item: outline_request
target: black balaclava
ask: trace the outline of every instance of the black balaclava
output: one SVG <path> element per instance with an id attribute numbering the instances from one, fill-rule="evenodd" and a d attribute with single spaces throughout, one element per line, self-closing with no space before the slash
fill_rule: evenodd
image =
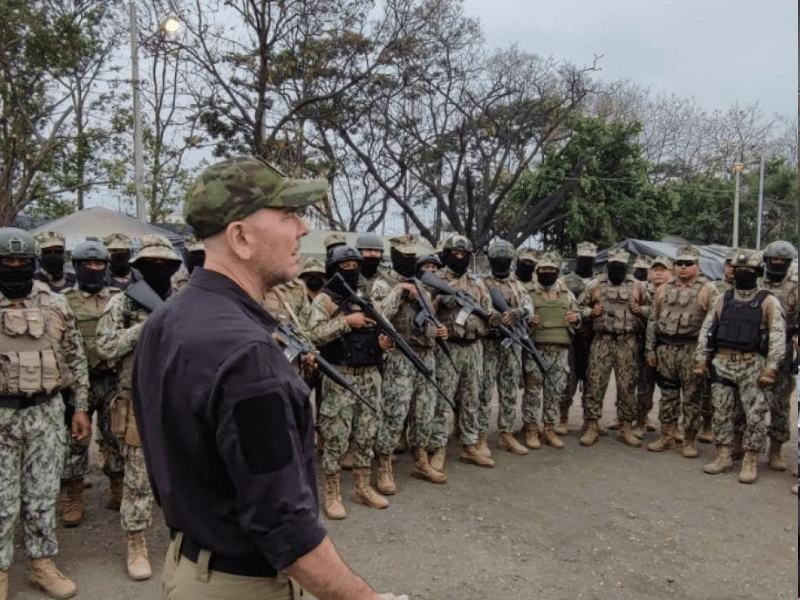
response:
<path id="1" fill-rule="evenodd" d="M 44 249 L 41 254 L 40 261 L 41 266 L 51 277 L 55 282 L 63 278 L 65 259 L 65 254 L 63 248 L 58 251 L 51 249 Z"/>
<path id="2" fill-rule="evenodd" d="M 627 264 L 616 262 L 609 262 L 607 265 L 607 273 L 609 281 L 614 285 L 620 285 L 625 279 L 627 271 Z"/>
<path id="3" fill-rule="evenodd" d="M 31 259 L 26 265 L 19 267 L 11 267 L 4 265 L 0 260 L 0 292 L 9 299 L 17 299 L 25 297 L 31 292 L 36 268 L 35 260 Z"/>
<path id="4" fill-rule="evenodd" d="M 190 274 L 192 273 L 195 267 L 203 267 L 206 255 L 204 250 L 197 250 L 186 253 L 184 261 L 187 269 Z"/>
<path id="5" fill-rule="evenodd" d="M 489 260 L 490 268 L 494 277 L 498 279 L 505 279 L 510 275 L 512 258 L 494 258 Z"/>
<path id="6" fill-rule="evenodd" d="M 444 261 L 445 265 L 453 271 L 459 277 L 465 274 L 470 264 L 471 256 L 468 252 L 463 258 L 457 258 L 452 251 L 445 252 Z"/>
<path id="7" fill-rule="evenodd" d="M 179 261 L 168 261 L 157 263 L 144 258 L 137 260 L 135 266 L 142 276 L 144 280 L 162 299 L 166 299 L 169 295 L 171 291 L 171 278 L 180 267 Z"/>
<path id="8" fill-rule="evenodd" d="M 362 275 L 367 279 L 372 279 L 375 275 L 380 264 L 383 258 L 380 257 L 364 257 L 359 268 Z"/>
<path id="9" fill-rule="evenodd" d="M 361 274 L 359 268 L 349 269 L 343 269 L 337 266 L 335 272 L 339 273 L 351 289 L 356 293 L 358 286 L 359 278 Z"/>
<path id="10" fill-rule="evenodd" d="M 549 287 L 556 283 L 559 275 L 559 271 L 549 272 L 537 271 L 536 273 L 539 283 L 544 286 Z"/>
<path id="11" fill-rule="evenodd" d="M 647 280 L 648 274 L 648 269 L 644 268 L 636 268 L 633 272 L 634 278 L 638 280 L 643 282 Z"/>
<path id="12" fill-rule="evenodd" d="M 325 282 L 325 278 L 322 274 L 316 273 L 315 274 L 307 276 L 303 278 L 306 286 L 309 291 L 316 292 L 320 290 L 324 286 Z"/>
<path id="13" fill-rule="evenodd" d="M 108 269 L 107 264 L 102 270 L 91 269 L 86 266 L 83 261 L 73 262 L 79 289 L 94 295 L 105 287 L 105 281 Z"/>
<path id="14" fill-rule="evenodd" d="M 392 263 L 392 267 L 397 273 L 406 278 L 411 278 L 415 276 L 416 264 L 416 257 L 412 255 L 400 252 L 393 247 L 390 250 L 390 255 Z"/>
<path id="15" fill-rule="evenodd" d="M 528 283 L 532 281 L 532 277 L 535 269 L 535 263 L 527 261 L 518 261 L 516 265 L 515 272 L 519 280 L 525 283 Z"/>
<path id="16" fill-rule="evenodd" d="M 739 290 L 753 290 L 757 285 L 757 281 L 759 276 L 757 271 L 748 269 L 748 270 L 734 268 L 734 276 L 735 288 Z"/>
<path id="17" fill-rule="evenodd" d="M 590 277 L 593 273 L 594 257 L 588 256 L 578 256 L 576 260 L 574 272 L 581 277 L 584 278 Z"/>
<path id="18" fill-rule="evenodd" d="M 126 250 L 124 251 L 116 251 L 111 253 L 111 256 L 109 270 L 116 276 L 122 278 L 127 276 L 130 272 L 131 267 L 130 266 L 129 261 L 131 257 L 131 250 Z"/>
<path id="19" fill-rule="evenodd" d="M 768 279 L 773 282 L 778 282 L 783 281 L 787 274 L 792 261 L 787 261 L 782 264 L 772 263 L 768 258 L 766 269 L 766 274 Z"/>

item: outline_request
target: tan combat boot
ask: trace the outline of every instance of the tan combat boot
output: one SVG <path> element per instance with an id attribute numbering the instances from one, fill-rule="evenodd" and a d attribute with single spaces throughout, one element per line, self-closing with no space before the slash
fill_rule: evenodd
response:
<path id="1" fill-rule="evenodd" d="M 684 433 L 680 426 L 679 425 L 676 429 L 674 436 L 676 442 L 681 443 L 683 443 L 684 439 Z"/>
<path id="2" fill-rule="evenodd" d="M 354 468 L 353 473 L 355 480 L 355 488 L 351 497 L 352 501 L 362 504 L 371 508 L 384 509 L 389 505 L 388 500 L 374 489 L 370 484 L 370 470 L 367 466 L 366 468 Z"/>
<path id="3" fill-rule="evenodd" d="M 485 456 L 491 458 L 491 452 L 488 445 L 487 434 L 484 432 L 478 434 L 477 448 L 480 453 Z"/>
<path id="4" fill-rule="evenodd" d="M 343 505 L 340 493 L 339 480 L 339 472 L 325 475 L 324 502 L 324 510 L 327 517 L 332 520 L 337 520 L 346 518 L 347 514 Z"/>
<path id="5" fill-rule="evenodd" d="M 655 452 L 662 452 L 669 449 L 675 445 L 675 432 L 677 429 L 677 423 L 669 423 L 661 425 L 661 437 L 657 440 L 647 445 L 647 450 Z"/>
<path id="6" fill-rule="evenodd" d="M 31 559 L 29 563 L 28 578 L 30 583 L 44 591 L 49 597 L 61 599 L 69 598 L 75 595 L 77 591 L 77 585 L 60 572 L 55 566 L 50 557 Z"/>
<path id="7" fill-rule="evenodd" d="M 446 482 L 447 476 L 443 473 L 433 468 L 429 463 L 427 453 L 423 447 L 415 447 L 411 449 L 414 462 L 415 469 L 411 474 L 412 477 L 429 481 L 433 483 L 441 484 Z"/>
<path id="8" fill-rule="evenodd" d="M 342 457 L 340 461 L 340 468 L 347 470 L 353 470 L 353 454 L 349 446 L 348 449 Z"/>
<path id="9" fill-rule="evenodd" d="M 702 428 L 696 437 L 697 441 L 704 443 L 713 443 L 713 433 L 711 425 L 709 420 L 704 419 L 704 423 Z"/>
<path id="10" fill-rule="evenodd" d="M 770 446 L 768 456 L 768 465 L 770 469 L 778 471 L 786 471 L 786 465 L 781 452 L 782 443 L 770 438 Z"/>
<path id="11" fill-rule="evenodd" d="M 522 432 L 524 437 L 525 445 L 530 449 L 539 449 L 541 445 L 538 433 L 538 427 L 536 424 L 526 423 L 523 427 Z"/>
<path id="12" fill-rule="evenodd" d="M 501 432 L 497 444 L 498 448 L 505 450 L 518 455 L 527 455 L 529 452 L 528 448 L 519 443 L 511 432 Z"/>
<path id="13" fill-rule="evenodd" d="M 642 440 L 646 433 L 646 427 L 645 422 L 641 419 L 637 419 L 633 426 L 632 433 L 637 439 Z"/>
<path id="14" fill-rule="evenodd" d="M 632 434 L 630 421 L 625 421 L 619 420 L 619 427 L 617 435 L 617 439 L 631 447 L 642 447 L 642 442 Z"/>
<path id="15" fill-rule="evenodd" d="M 584 430 L 579 440 L 580 445 L 585 446 L 591 446 L 597 441 L 599 433 L 598 432 L 598 424 L 596 419 L 586 419 L 584 425 Z"/>
<path id="16" fill-rule="evenodd" d="M 106 503 L 106 508 L 113 510 L 119 510 L 121 505 L 123 493 L 123 487 L 124 478 L 123 474 L 114 474 L 109 479 L 109 488 Z"/>
<path id="17" fill-rule="evenodd" d="M 467 446 L 463 446 L 459 458 L 464 463 L 490 468 L 494 466 L 494 461 L 490 458 L 480 453 L 477 448 L 477 445 L 469 445 Z"/>
<path id="18" fill-rule="evenodd" d="M 560 411 L 559 422 L 554 430 L 556 434 L 564 436 L 568 434 L 568 424 L 569 408 L 561 408 Z"/>
<path id="19" fill-rule="evenodd" d="M 741 469 L 738 477 L 740 482 L 749 484 L 755 482 L 757 478 L 757 461 L 758 455 L 756 452 L 746 451 L 742 463 Z"/>
<path id="20" fill-rule="evenodd" d="M 682 444 L 682 455 L 687 458 L 695 458 L 699 455 L 699 451 L 697 449 L 695 445 L 695 441 L 697 432 L 693 430 L 685 430 L 684 440 Z"/>
<path id="21" fill-rule="evenodd" d="M 705 465 L 703 469 L 705 473 L 712 474 L 719 474 L 729 470 L 732 466 L 731 450 L 730 446 L 717 444 L 715 447 L 716 453 L 715 460 Z"/>
<path id="22" fill-rule="evenodd" d="M 83 485 L 83 481 L 69 481 L 64 484 L 65 492 L 65 499 L 62 508 L 61 519 L 64 527 L 74 527 L 80 524 L 84 517 L 84 506 L 82 497 Z"/>
<path id="23" fill-rule="evenodd" d="M 564 442 L 557 436 L 555 431 L 553 425 L 545 424 L 543 431 L 543 441 L 549 446 L 555 449 L 564 449 Z"/>
<path id="24" fill-rule="evenodd" d="M 734 439 L 732 448 L 731 452 L 731 456 L 732 460 L 738 460 L 742 459 L 744 455 L 743 442 L 743 432 L 738 432 L 734 434 Z"/>
<path id="25" fill-rule="evenodd" d="M 130 578 L 134 580 L 144 580 L 149 579 L 152 575 L 151 567 L 149 560 L 144 531 L 127 531 L 127 571 Z"/>
<path id="26" fill-rule="evenodd" d="M 446 449 L 443 447 L 434 450 L 429 460 L 429 465 L 434 469 L 444 474 L 444 470 L 446 455 Z"/>
<path id="27" fill-rule="evenodd" d="M 8 570 L 4 570 L 0 572 L 0 600 L 7 600 L 8 594 Z"/>
<path id="28" fill-rule="evenodd" d="M 611 424 L 608 425 L 607 429 L 610 430 L 619 430 L 620 428 L 620 423 L 618 420 L 614 420 Z"/>
<path id="29" fill-rule="evenodd" d="M 377 460 L 378 465 L 377 470 L 377 475 L 376 486 L 379 492 L 387 495 L 391 495 L 395 494 L 397 490 L 393 475 L 393 469 L 390 455 L 378 455 Z"/>

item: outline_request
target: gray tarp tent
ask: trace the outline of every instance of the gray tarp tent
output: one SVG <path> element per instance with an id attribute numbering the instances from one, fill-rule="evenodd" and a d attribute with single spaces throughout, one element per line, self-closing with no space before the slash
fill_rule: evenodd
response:
<path id="1" fill-rule="evenodd" d="M 617 244 L 598 253 L 595 264 L 603 264 L 607 261 L 608 251 L 614 249 L 623 248 L 633 255 L 664 256 L 674 260 L 680 244 L 668 242 L 656 242 L 629 238 Z M 722 279 L 724 275 L 724 259 L 730 248 L 722 245 L 696 245 L 700 253 L 700 267 L 703 274 L 710 279 Z"/>

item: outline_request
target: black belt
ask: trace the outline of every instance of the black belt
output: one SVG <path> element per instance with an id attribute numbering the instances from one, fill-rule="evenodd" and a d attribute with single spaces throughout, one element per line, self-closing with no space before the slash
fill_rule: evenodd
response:
<path id="1" fill-rule="evenodd" d="M 24 409 L 43 404 L 50 401 L 55 397 L 55 393 L 51 393 L 47 394 L 38 394 L 31 396 L 0 396 L 0 408 Z"/>
<path id="2" fill-rule="evenodd" d="M 618 339 L 622 337 L 628 336 L 635 335 L 635 331 L 625 332 L 614 332 L 600 331 L 595 334 L 610 337 L 614 339 Z"/>
<path id="3" fill-rule="evenodd" d="M 216 571 L 236 575 L 256 577 L 276 577 L 278 573 L 267 561 L 262 552 L 253 552 L 245 554 L 225 554 L 211 551 L 208 566 L 209 571 Z M 196 563 L 199 555 L 203 548 L 184 533 L 179 551 L 181 555 Z M 174 540 L 178 532 L 170 527 L 170 538 Z"/>
<path id="4" fill-rule="evenodd" d="M 447 341 L 449 344 L 453 344 L 459 346 L 469 346 L 473 344 L 479 340 L 475 339 L 453 338 L 448 338 Z"/>

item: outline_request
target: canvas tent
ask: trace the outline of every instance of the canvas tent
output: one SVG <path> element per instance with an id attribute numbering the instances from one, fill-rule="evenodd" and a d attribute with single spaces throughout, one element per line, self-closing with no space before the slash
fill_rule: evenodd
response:
<path id="1" fill-rule="evenodd" d="M 608 251 L 613 249 L 624 248 L 633 256 L 643 254 L 651 257 L 664 256 L 674 260 L 678 249 L 683 244 L 671 242 L 656 242 L 629 238 L 617 244 L 598 253 L 595 264 L 603 264 L 607 261 Z M 730 248 L 722 245 L 696 245 L 700 253 L 700 267 L 703 274 L 710 279 L 722 279 L 724 275 L 724 259 Z"/>

